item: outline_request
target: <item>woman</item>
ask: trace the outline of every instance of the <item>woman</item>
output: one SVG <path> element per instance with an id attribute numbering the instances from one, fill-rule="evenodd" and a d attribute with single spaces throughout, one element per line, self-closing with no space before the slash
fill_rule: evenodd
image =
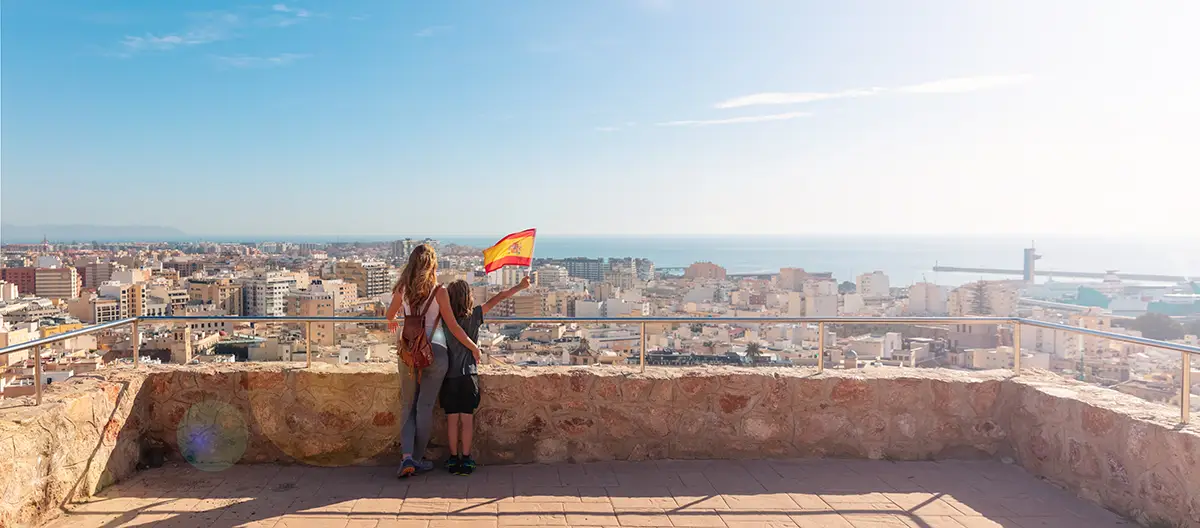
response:
<path id="1" fill-rule="evenodd" d="M 401 388 L 400 395 L 402 424 L 401 429 L 402 463 L 397 476 L 402 478 L 433 469 L 433 462 L 424 460 L 424 455 L 432 430 L 434 406 L 448 367 L 447 340 L 441 325 L 437 323 L 439 318 L 454 337 L 475 354 L 479 353 L 478 347 L 460 327 L 452 310 L 447 291 L 437 283 L 437 258 L 435 250 L 430 245 L 422 244 L 414 249 L 393 291 L 393 297 L 386 314 L 389 330 L 394 331 L 399 327 L 395 317 L 403 310 L 407 315 L 422 308 L 432 292 L 434 298 L 425 316 L 425 331 L 432 345 L 433 363 L 420 371 L 420 379 L 413 383 L 413 374 L 403 361 L 399 361 Z"/>

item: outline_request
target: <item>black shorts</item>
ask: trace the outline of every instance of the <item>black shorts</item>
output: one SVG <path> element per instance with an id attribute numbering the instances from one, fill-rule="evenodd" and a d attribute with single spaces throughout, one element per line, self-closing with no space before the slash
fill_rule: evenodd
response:
<path id="1" fill-rule="evenodd" d="M 466 376 L 450 377 L 445 379 L 441 387 L 439 397 L 441 406 L 446 414 L 473 414 L 480 402 L 479 379 L 477 375 L 468 375 Z"/>

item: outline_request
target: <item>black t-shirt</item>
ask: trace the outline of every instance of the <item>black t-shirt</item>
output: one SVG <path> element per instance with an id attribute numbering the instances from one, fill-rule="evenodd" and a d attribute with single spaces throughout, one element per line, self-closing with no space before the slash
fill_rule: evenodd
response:
<path id="1" fill-rule="evenodd" d="M 447 336 L 449 360 L 449 367 L 446 377 L 451 378 L 477 374 L 477 367 L 475 359 L 471 351 L 450 334 L 448 328 L 446 332 Z M 483 322 L 483 307 L 476 305 L 467 317 L 457 317 L 457 322 L 472 341 L 478 341 L 479 329 Z"/>

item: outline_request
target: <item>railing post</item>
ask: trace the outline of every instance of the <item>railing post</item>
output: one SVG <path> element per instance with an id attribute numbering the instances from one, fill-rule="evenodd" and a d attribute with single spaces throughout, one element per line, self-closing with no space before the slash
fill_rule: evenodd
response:
<path id="1" fill-rule="evenodd" d="M 1014 323 L 1013 327 L 1014 345 L 1014 358 L 1013 367 L 1014 375 L 1021 375 L 1021 325 L 1019 321 Z"/>
<path id="2" fill-rule="evenodd" d="M 139 367 L 140 362 L 139 358 L 140 354 L 140 344 L 139 321 L 135 320 L 132 324 L 132 338 L 131 342 L 133 358 L 133 366 L 135 369 Z"/>
<path id="3" fill-rule="evenodd" d="M 312 321 L 305 321 L 305 338 L 306 368 L 310 368 L 312 363 L 311 348 L 311 341 Z"/>
<path id="4" fill-rule="evenodd" d="M 1185 424 L 1189 423 L 1190 413 L 1191 361 L 1191 354 L 1186 352 L 1181 352 L 1182 356 L 1181 395 L 1181 423 Z"/>
<path id="5" fill-rule="evenodd" d="M 825 334 L 825 322 L 818 322 L 818 366 L 818 373 L 823 373 L 824 367 Z"/>
<path id="6" fill-rule="evenodd" d="M 41 406 L 43 398 L 43 372 L 41 360 L 42 360 L 41 354 L 44 347 L 38 346 L 33 349 L 34 354 L 35 388 L 35 405 Z"/>
<path id="7" fill-rule="evenodd" d="M 645 359 L 646 351 L 646 335 L 647 327 L 644 321 L 641 325 L 640 348 L 640 372 L 643 373 L 645 372 L 646 363 Z"/>

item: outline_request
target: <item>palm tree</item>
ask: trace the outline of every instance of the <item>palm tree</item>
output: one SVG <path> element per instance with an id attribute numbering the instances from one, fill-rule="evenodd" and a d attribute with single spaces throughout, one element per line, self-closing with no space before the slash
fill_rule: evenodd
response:
<path id="1" fill-rule="evenodd" d="M 757 342 L 752 342 L 747 345 L 746 349 L 746 353 L 747 357 L 751 359 L 753 363 L 757 363 L 758 359 L 762 356 L 761 345 Z"/>

